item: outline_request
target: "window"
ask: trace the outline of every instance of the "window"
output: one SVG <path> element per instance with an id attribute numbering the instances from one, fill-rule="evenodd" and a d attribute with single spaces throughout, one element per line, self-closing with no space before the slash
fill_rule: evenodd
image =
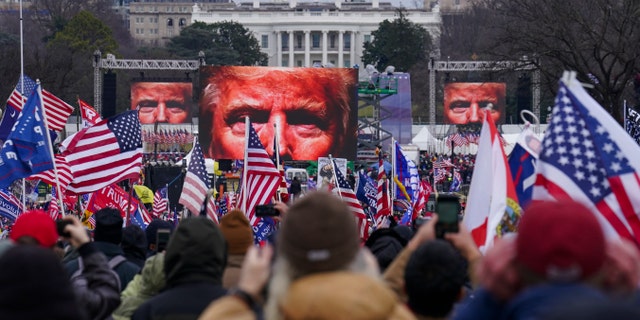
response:
<path id="1" fill-rule="evenodd" d="M 351 66 L 350 60 L 349 59 L 345 59 L 344 62 L 344 66 L 342 67 L 348 68 L 352 67 Z"/>
<path id="2" fill-rule="evenodd" d="M 282 49 L 284 50 L 288 50 L 289 48 L 289 35 L 288 33 L 284 33 L 281 35 L 282 41 Z"/>
<path id="3" fill-rule="evenodd" d="M 349 34 L 345 34 L 344 37 L 344 49 L 345 49 L 349 50 L 351 47 L 351 35 Z"/>
<path id="4" fill-rule="evenodd" d="M 320 46 L 320 34 L 318 33 L 312 33 L 312 48 L 319 48 Z"/>
<path id="5" fill-rule="evenodd" d="M 371 36 L 370 34 L 366 34 L 365 36 L 364 34 L 364 42 L 366 43 L 371 42 Z"/>
<path id="6" fill-rule="evenodd" d="M 329 39 L 330 45 L 329 43 L 330 48 L 334 49 L 336 46 L 335 47 L 336 40 L 336 36 L 335 34 L 331 34 L 330 38 Z"/>
<path id="7" fill-rule="evenodd" d="M 280 66 L 284 67 L 288 67 L 289 65 L 289 61 L 288 59 L 284 59 L 283 57 L 282 61 L 282 65 Z"/>
<path id="8" fill-rule="evenodd" d="M 262 35 L 261 38 L 261 47 L 267 49 L 265 48 L 269 48 L 269 36 L 267 35 Z"/>
<path id="9" fill-rule="evenodd" d="M 167 26 L 172 27 L 173 25 L 173 20 L 172 18 L 168 18 L 167 21 Z"/>
<path id="10" fill-rule="evenodd" d="M 184 18 L 180 18 L 179 21 L 179 27 L 185 27 L 186 25 L 186 19 Z"/>
<path id="11" fill-rule="evenodd" d="M 298 67 L 302 67 L 302 61 L 301 60 L 297 60 L 297 65 Z"/>
<path id="12" fill-rule="evenodd" d="M 298 49 L 302 48 L 302 36 L 301 34 L 297 34 L 296 37 L 296 48 L 298 48 Z"/>

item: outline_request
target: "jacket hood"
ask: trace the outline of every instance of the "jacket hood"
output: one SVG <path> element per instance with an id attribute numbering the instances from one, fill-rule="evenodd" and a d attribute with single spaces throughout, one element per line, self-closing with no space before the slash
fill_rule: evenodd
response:
<path id="1" fill-rule="evenodd" d="M 164 266 L 167 284 L 168 288 L 187 282 L 195 282 L 206 281 L 220 284 L 226 263 L 227 252 L 226 243 L 220 230 L 216 224 L 210 220 L 204 217 L 193 217 L 181 221 L 178 227 L 174 232 L 169 242 L 166 250 Z"/>

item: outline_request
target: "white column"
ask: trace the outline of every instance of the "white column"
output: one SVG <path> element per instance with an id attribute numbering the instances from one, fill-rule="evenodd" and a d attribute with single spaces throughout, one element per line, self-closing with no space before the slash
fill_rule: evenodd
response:
<path id="1" fill-rule="evenodd" d="M 348 67 L 350 67 L 356 64 L 355 45 L 356 31 L 351 31 L 350 40 L 350 62 L 351 66 Z"/>
<path id="2" fill-rule="evenodd" d="M 289 38 L 289 67 L 293 67 L 295 66 L 294 55 L 294 33 L 292 30 L 288 30 Z"/>
<path id="3" fill-rule="evenodd" d="M 323 66 L 327 65 L 328 61 L 327 54 L 328 56 L 328 31 L 326 30 L 322 30 L 322 62 Z"/>
<path id="4" fill-rule="evenodd" d="M 276 33 L 276 65 L 277 67 L 281 67 L 282 65 L 282 33 L 283 32 L 279 31 L 274 32 Z"/>
<path id="5" fill-rule="evenodd" d="M 305 30 L 304 32 L 305 38 L 305 42 L 304 55 L 305 63 L 304 67 L 309 67 L 311 66 L 310 55 L 310 32 L 309 30 Z"/>
<path id="6" fill-rule="evenodd" d="M 343 50 L 344 42 L 343 36 L 344 38 L 344 30 L 339 30 L 338 45 L 338 66 L 336 66 L 340 68 L 344 67 L 344 59 L 343 54 L 344 54 Z"/>

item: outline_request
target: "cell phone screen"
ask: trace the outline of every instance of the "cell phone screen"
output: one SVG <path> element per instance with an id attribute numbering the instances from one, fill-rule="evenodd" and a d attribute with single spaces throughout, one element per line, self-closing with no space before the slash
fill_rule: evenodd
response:
<path id="1" fill-rule="evenodd" d="M 458 222 L 458 217 L 459 203 L 452 201 L 438 201 L 436 208 L 436 212 L 438 215 L 439 221 L 443 223 L 453 224 Z"/>

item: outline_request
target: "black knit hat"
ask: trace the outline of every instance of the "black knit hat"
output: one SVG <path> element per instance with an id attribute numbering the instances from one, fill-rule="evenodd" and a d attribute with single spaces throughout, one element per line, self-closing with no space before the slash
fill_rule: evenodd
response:
<path id="1" fill-rule="evenodd" d="M 350 211 L 345 203 L 338 198 L 326 192 L 319 191 L 310 193 L 296 202 L 288 211 L 277 240 L 277 246 L 279 251 L 301 275 L 317 272 L 322 272 L 340 270 L 352 262 L 359 249 L 360 240 L 354 216 Z"/>
<path id="2" fill-rule="evenodd" d="M 96 241 L 107 242 L 115 244 L 120 244 L 122 240 L 122 231 L 123 221 L 120 210 L 113 208 L 103 208 L 94 213 L 96 224 L 94 232 L 94 240 Z"/>

